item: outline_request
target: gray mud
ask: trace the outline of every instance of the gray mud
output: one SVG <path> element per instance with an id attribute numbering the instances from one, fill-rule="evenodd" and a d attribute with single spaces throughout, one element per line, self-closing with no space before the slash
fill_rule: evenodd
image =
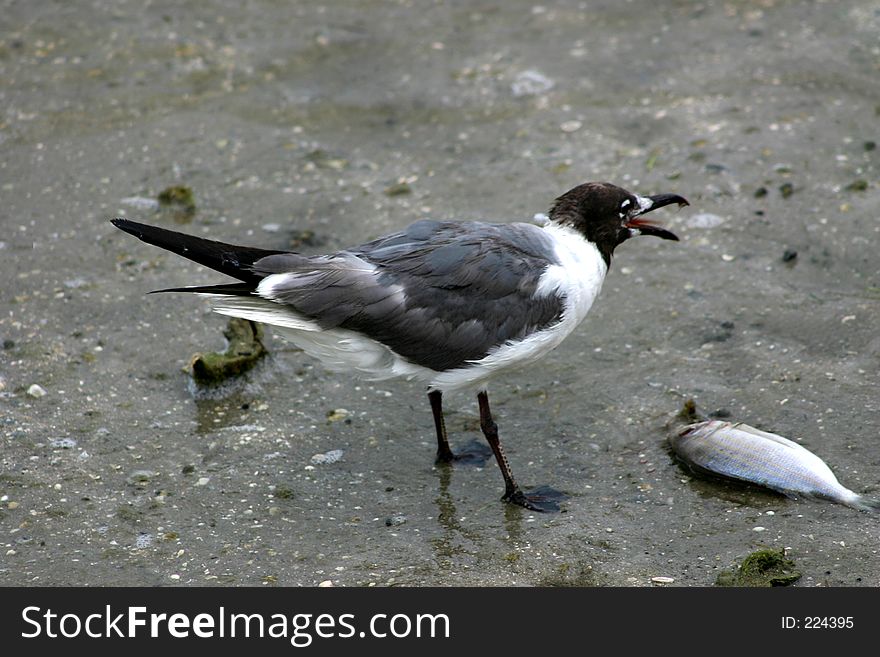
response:
<path id="1" fill-rule="evenodd" d="M 318 585 L 539 585 L 706 586 L 757 548 L 782 548 L 803 575 L 795 586 L 880 586 L 880 517 L 826 502 L 793 500 L 753 488 L 693 478 L 672 460 L 665 446 L 666 427 L 688 396 L 702 409 L 803 441 L 852 489 L 877 497 L 880 487 L 880 256 L 878 12 L 875 2 L 777 0 L 714 2 L 349 2 L 314 3 L 2 2 L 0 38 L 0 582 L 9 585 Z M 537 367 L 493 384 L 492 401 L 514 471 L 523 484 L 551 484 L 571 494 L 563 514 L 541 515 L 503 505 L 498 468 L 436 469 L 431 414 L 423 389 L 404 381 L 370 384 L 329 372 L 280 340 L 267 335 L 270 357 L 228 389 L 198 394 L 184 369 L 196 352 L 223 351 L 225 322 L 197 298 L 144 294 L 156 288 L 220 282 L 224 277 L 126 236 L 107 221 L 117 214 L 227 241 L 315 253 L 359 243 L 422 218 L 520 220 L 546 210 L 553 197 L 577 184 L 599 178 L 645 193 L 676 192 L 690 198 L 691 208 L 658 212 L 683 242 L 637 239 L 620 248 L 602 294 L 583 326 Z M 446 400 L 454 445 L 478 437 L 476 399 L 454 394 Z M 170 213 L 152 206 L 159 192 L 175 184 L 193 189 L 195 213 Z"/>

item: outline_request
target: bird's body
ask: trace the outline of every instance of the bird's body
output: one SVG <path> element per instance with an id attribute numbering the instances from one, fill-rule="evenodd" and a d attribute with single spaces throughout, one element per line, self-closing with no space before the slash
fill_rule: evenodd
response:
<path id="1" fill-rule="evenodd" d="M 280 334 L 334 371 L 354 371 L 371 380 L 405 377 L 424 383 L 432 390 L 484 389 L 489 380 L 502 371 L 530 364 L 558 345 L 582 321 L 600 290 L 607 268 L 596 247 L 570 228 L 553 225 L 541 227 L 530 224 L 446 223 L 421 221 L 402 232 L 330 256 L 302 257 L 271 256 L 261 266 L 284 270 L 266 275 L 250 296 L 220 295 L 207 291 L 216 312 L 274 325 Z"/>
<path id="2" fill-rule="evenodd" d="M 687 204 L 680 195 L 640 197 L 608 183 L 586 183 L 558 198 L 544 227 L 523 223 L 502 224 L 419 221 L 402 231 L 332 254 L 313 256 L 225 244 L 116 218 L 113 225 L 146 241 L 237 278 L 241 283 L 163 289 L 208 295 L 216 312 L 272 325 L 283 336 L 334 370 L 352 372 L 376 380 L 402 376 L 427 385 L 438 436 L 438 460 L 455 459 L 447 444 L 440 400 L 443 392 L 470 389 L 478 391 L 483 431 L 494 451 L 506 483 L 505 499 L 540 510 L 513 482 L 488 406 L 487 382 L 504 371 L 531 364 L 561 343 L 584 319 L 601 288 L 615 246 L 642 232 L 673 240 L 675 236 L 640 217 L 649 210 L 672 203 Z"/>

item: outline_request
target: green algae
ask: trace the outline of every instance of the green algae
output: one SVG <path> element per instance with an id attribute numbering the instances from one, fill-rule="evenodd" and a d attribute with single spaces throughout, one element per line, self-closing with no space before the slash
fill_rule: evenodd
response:
<path id="1" fill-rule="evenodd" d="M 721 572 L 716 579 L 716 586 L 759 587 L 788 586 L 802 577 L 801 573 L 795 569 L 796 564 L 785 556 L 784 549 L 776 549 L 768 548 L 755 551 L 747 556 L 738 568 Z"/>
<path id="2" fill-rule="evenodd" d="M 190 221 L 196 213 L 196 205 L 193 192 L 190 187 L 181 185 L 175 185 L 166 188 L 158 194 L 157 198 L 160 210 L 169 211 L 172 213 L 173 219 L 179 223 L 184 223 Z"/>
<path id="3" fill-rule="evenodd" d="M 225 352 L 221 353 L 194 354 L 191 363 L 192 375 L 197 384 L 208 386 L 219 384 L 230 378 L 238 377 L 249 370 L 268 353 L 263 343 L 263 327 L 253 321 L 231 317 L 223 334 L 229 342 Z"/>

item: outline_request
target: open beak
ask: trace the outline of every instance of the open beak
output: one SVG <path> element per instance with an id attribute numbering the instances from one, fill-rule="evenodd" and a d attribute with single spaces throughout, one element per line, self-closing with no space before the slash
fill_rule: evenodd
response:
<path id="1" fill-rule="evenodd" d="M 661 227 L 647 219 L 643 218 L 645 214 L 662 207 L 676 203 L 680 207 L 689 205 L 688 201 L 682 196 L 674 194 L 659 194 L 654 196 L 638 197 L 639 206 L 623 225 L 635 235 L 652 235 L 664 239 L 678 241 L 679 239 L 674 233 Z"/>

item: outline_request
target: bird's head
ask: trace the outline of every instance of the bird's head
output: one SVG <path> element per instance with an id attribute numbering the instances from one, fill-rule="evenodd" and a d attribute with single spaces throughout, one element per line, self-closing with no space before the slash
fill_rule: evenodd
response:
<path id="1" fill-rule="evenodd" d="M 670 240 L 679 240 L 675 234 L 644 217 L 648 213 L 659 208 L 675 203 L 681 206 L 690 205 L 685 198 L 676 194 L 659 194 L 651 196 L 640 196 L 618 186 L 605 182 L 588 182 L 572 189 L 556 199 L 549 213 L 551 222 L 573 227 L 595 244 L 608 264 L 615 248 L 628 239 L 640 235 L 651 235 Z"/>

